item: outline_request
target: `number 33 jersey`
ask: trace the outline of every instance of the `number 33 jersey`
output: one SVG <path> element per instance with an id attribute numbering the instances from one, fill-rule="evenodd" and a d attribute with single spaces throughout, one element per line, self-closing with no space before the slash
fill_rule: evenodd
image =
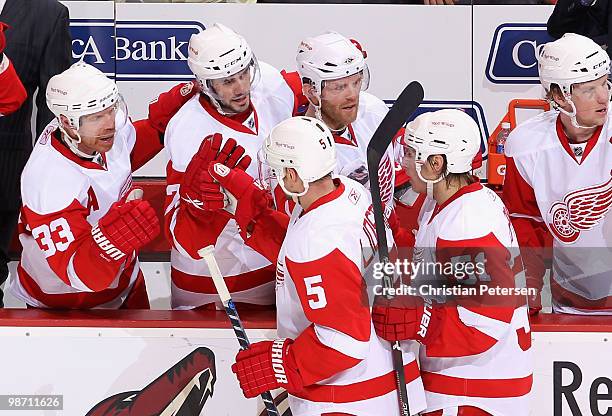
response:
<path id="1" fill-rule="evenodd" d="M 341 176 L 334 179 L 337 189 L 316 201 L 304 212 L 299 205 L 294 208 L 285 238 L 278 257 L 276 282 L 277 324 L 279 337 L 295 339 L 292 347 L 305 388 L 298 396 L 290 396 L 290 406 L 295 416 L 317 415 L 338 412 L 363 416 L 399 415 L 391 355 L 390 344 L 378 338 L 372 326 L 367 290 L 363 275 L 366 263 L 370 258 L 369 249 L 375 246 L 376 237 L 369 193 L 356 181 Z M 404 364 L 411 411 L 415 413 L 425 408 L 424 392 L 413 352 L 404 352 Z"/>
<path id="2" fill-rule="evenodd" d="M 136 136 L 134 127 L 130 122 L 116 133 L 112 149 L 101 157 L 100 163 L 79 158 L 61 142 L 57 123 L 54 119 L 41 135 L 24 169 L 21 180 L 22 206 L 19 224 L 19 238 L 23 248 L 17 276 L 11 276 L 11 287 L 15 296 L 32 306 L 38 307 L 69 308 L 120 308 L 140 272 L 134 252 L 125 261 L 108 263 L 92 253 L 91 246 L 93 242 L 91 229 L 107 212 L 112 204 L 125 197 L 132 185 L 130 154 L 135 144 Z"/>

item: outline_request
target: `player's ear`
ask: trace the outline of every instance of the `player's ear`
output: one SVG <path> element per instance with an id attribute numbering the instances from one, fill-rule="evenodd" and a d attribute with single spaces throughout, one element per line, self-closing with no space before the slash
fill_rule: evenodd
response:
<path id="1" fill-rule="evenodd" d="M 444 157 L 441 155 L 432 155 L 428 160 L 430 166 L 435 173 L 439 175 L 443 174 L 445 169 Z"/>
<path id="2" fill-rule="evenodd" d="M 304 82 L 302 86 L 302 90 L 304 95 L 308 100 L 308 101 L 314 105 L 318 105 L 319 103 L 318 97 L 317 97 L 315 92 L 314 87 L 310 82 Z"/>
<path id="3" fill-rule="evenodd" d="M 62 115 L 59 116 L 60 122 L 64 130 L 73 130 L 73 128 L 69 120 L 66 116 Z"/>

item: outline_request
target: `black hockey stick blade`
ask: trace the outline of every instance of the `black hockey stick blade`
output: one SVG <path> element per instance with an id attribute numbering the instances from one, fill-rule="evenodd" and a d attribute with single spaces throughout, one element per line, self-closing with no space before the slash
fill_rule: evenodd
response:
<path id="1" fill-rule="evenodd" d="M 394 136 L 416 110 L 423 100 L 424 92 L 422 85 L 418 81 L 414 81 L 406 86 L 395 102 L 374 133 L 367 149 L 368 170 L 370 179 L 370 189 L 372 196 L 372 201 L 378 240 L 378 245 L 379 261 L 384 262 L 388 261 L 388 249 L 384 225 L 383 210 L 380 193 L 379 178 L 379 173 L 378 173 L 380 162 Z"/>

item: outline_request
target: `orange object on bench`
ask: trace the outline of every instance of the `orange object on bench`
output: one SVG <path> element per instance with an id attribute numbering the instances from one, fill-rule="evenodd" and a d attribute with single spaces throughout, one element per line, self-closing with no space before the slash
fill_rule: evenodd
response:
<path id="1" fill-rule="evenodd" d="M 510 131 L 516 127 L 516 108 L 533 109 L 541 109 L 547 112 L 550 108 L 550 104 L 546 100 L 538 99 L 515 99 L 510 101 L 508 107 L 508 111 L 488 138 L 488 152 L 487 175 L 488 184 L 495 186 L 502 186 L 504 181 L 506 161 L 503 154 L 496 153 L 496 140 L 498 135 L 501 130 L 502 123 L 506 122 L 510 123 Z"/>

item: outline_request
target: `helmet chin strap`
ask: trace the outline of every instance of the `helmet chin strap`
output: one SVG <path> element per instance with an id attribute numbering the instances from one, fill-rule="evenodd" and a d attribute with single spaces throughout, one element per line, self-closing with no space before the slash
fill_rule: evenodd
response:
<path id="1" fill-rule="evenodd" d="M 202 93 L 205 94 L 213 106 L 221 115 L 230 117 L 235 115 L 239 113 L 232 111 L 228 111 L 223 109 L 218 99 L 215 95 L 216 95 L 206 83 L 206 80 L 202 80 L 199 78 L 197 78 L 201 88 Z"/>
<path id="2" fill-rule="evenodd" d="M 319 94 L 316 95 L 319 101 L 319 105 L 317 105 L 309 99 L 308 100 L 313 106 L 315 110 L 315 118 L 324 123 L 329 129 L 333 134 L 340 135 L 344 132 L 347 127 L 346 125 L 339 129 L 334 129 L 329 126 L 323 119 L 321 108 L 322 108 L 322 101 Z"/>
<path id="3" fill-rule="evenodd" d="M 304 191 L 298 193 L 294 192 L 288 191 L 284 183 L 284 175 L 279 175 L 277 171 L 277 174 L 278 182 L 281 187 L 281 188 L 286 195 L 290 196 L 293 202 L 295 203 L 299 203 L 299 197 L 303 196 L 308 192 L 309 188 L 309 183 L 302 181 L 304 187 Z M 284 174 L 284 168 L 282 172 Z"/>
<path id="4" fill-rule="evenodd" d="M 580 125 L 577 120 L 577 111 L 575 105 L 571 99 L 571 94 L 566 94 L 564 97 L 565 99 L 570 105 L 572 109 L 572 112 L 569 112 L 560 107 L 554 100 L 552 102 L 554 107 L 562 113 L 570 117 L 572 126 L 576 128 L 587 129 L 599 127 L 595 125 L 589 127 Z M 612 99 L 612 84 L 608 80 L 608 85 L 609 89 L 608 94 L 608 104 Z"/>
<path id="5" fill-rule="evenodd" d="M 569 103 L 572 108 L 572 112 L 567 112 L 569 111 L 565 110 L 559 106 L 557 106 L 557 109 L 562 113 L 570 117 L 572 126 L 583 129 L 588 129 L 598 127 L 596 126 L 583 126 L 578 123 L 577 118 L 577 113 L 575 105 L 571 99 L 572 98 L 566 97 L 566 101 Z"/>
<path id="6" fill-rule="evenodd" d="M 426 183 L 426 195 L 431 198 L 433 199 L 433 185 L 439 182 L 444 178 L 443 175 L 434 180 L 430 180 L 423 177 L 421 171 L 421 169 L 422 165 L 417 163 L 415 167 L 416 169 L 417 174 L 420 179 Z"/>
<path id="7" fill-rule="evenodd" d="M 62 140 L 66 143 L 70 150 L 78 156 L 82 158 L 93 160 L 99 156 L 99 152 L 95 152 L 92 154 L 88 154 L 79 150 L 78 146 L 82 141 L 81 137 L 76 129 L 74 131 L 78 138 L 77 140 L 73 139 L 65 130 L 61 124 L 60 124 L 59 128 L 62 133 Z"/>

